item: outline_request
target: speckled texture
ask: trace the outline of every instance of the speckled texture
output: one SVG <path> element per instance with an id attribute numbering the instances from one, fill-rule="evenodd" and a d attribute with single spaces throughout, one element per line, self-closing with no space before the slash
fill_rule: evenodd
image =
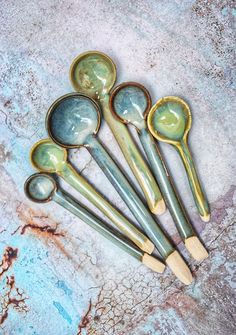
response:
<path id="1" fill-rule="evenodd" d="M 235 127 L 233 122 L 235 87 L 233 60 L 233 47 L 234 43 L 233 22 L 236 12 L 231 1 L 74 1 L 23 1 L 5 1 L 1 5 L 1 27 L 0 48 L 1 52 L 0 115 L 1 126 L 0 139 L 0 187 L 1 213 L 0 236 L 0 333 L 4 335 L 45 335 L 45 328 L 48 335 L 105 335 L 152 335 L 160 334 L 177 335 L 216 334 L 233 335 L 235 327 L 234 291 L 235 287 L 235 160 Z M 190 136 L 190 143 L 201 179 L 204 185 L 212 210 L 212 222 L 205 224 L 198 218 L 187 180 L 175 151 L 170 146 L 162 145 L 163 151 L 194 225 L 211 253 L 210 257 L 201 264 L 192 261 L 187 257 L 196 278 L 193 284 L 187 288 L 182 285 L 167 271 L 162 275 L 154 274 L 123 253 L 117 257 L 117 249 L 108 242 L 101 242 L 100 237 L 83 223 L 75 224 L 78 220 L 55 204 L 37 205 L 28 201 L 23 194 L 24 179 L 33 172 L 28 159 L 29 149 L 33 143 L 46 135 L 44 128 L 44 117 L 47 109 L 56 98 L 72 90 L 68 77 L 70 63 L 78 53 L 93 49 L 97 49 L 109 54 L 118 65 L 118 82 L 131 80 L 143 83 L 151 92 L 153 101 L 165 95 L 174 95 L 182 97 L 190 104 L 193 115 L 193 124 Z M 96 187 L 131 218 L 129 211 L 112 188 L 86 150 L 82 148 L 78 158 L 76 149 L 72 152 L 70 158 Z M 128 174 L 129 170 L 108 127 L 103 124 L 99 136 Z M 185 252 L 168 213 L 161 220 L 185 256 Z"/>

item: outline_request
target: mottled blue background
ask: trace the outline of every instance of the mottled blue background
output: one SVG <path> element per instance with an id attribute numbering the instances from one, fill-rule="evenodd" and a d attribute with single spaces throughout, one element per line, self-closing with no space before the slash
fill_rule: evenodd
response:
<path id="1" fill-rule="evenodd" d="M 0 20 L 1 31 L 0 44 L 0 199 L 1 203 L 0 246 L 0 335 L 7 335 L 150 335 L 163 334 L 174 335 L 217 334 L 232 335 L 235 330 L 234 306 L 235 270 L 235 161 L 235 71 L 233 64 L 235 37 L 233 28 L 236 12 L 232 1 L 181 1 L 55 1 L 51 0 L 15 1 L 1 1 Z M 155 274 L 100 237 L 83 223 L 54 204 L 36 205 L 26 199 L 23 192 L 24 179 L 34 171 L 29 162 L 29 150 L 34 142 L 46 136 L 44 128 L 44 117 L 49 106 L 56 98 L 72 90 L 68 77 L 70 63 L 79 53 L 92 49 L 100 50 L 110 55 L 118 66 L 118 82 L 131 80 L 141 82 L 151 91 L 153 101 L 165 95 L 179 95 L 190 103 L 193 114 L 193 125 L 190 136 L 190 145 L 211 206 L 212 218 L 210 223 L 202 223 L 198 217 L 182 165 L 175 151 L 168 145 L 161 146 L 192 220 L 202 239 L 210 252 L 210 257 L 200 264 L 192 261 L 183 248 L 172 221 L 168 213 L 159 219 L 171 235 L 193 270 L 195 281 L 190 287 L 184 287 L 167 269 L 164 275 Z M 131 215 L 85 148 L 71 152 L 71 160 L 95 186 L 132 219 Z M 137 186 L 108 127 L 104 123 L 99 136 Z"/>

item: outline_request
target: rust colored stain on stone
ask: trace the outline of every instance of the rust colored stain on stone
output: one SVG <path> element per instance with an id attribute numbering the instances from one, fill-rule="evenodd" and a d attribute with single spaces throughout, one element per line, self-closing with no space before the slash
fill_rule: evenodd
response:
<path id="1" fill-rule="evenodd" d="M 5 249 L 2 260 L 0 264 L 0 278 L 4 273 L 8 271 L 8 270 L 12 265 L 14 261 L 17 257 L 18 253 L 18 249 L 9 246 Z"/>
<path id="2" fill-rule="evenodd" d="M 53 220 L 47 215 L 46 215 L 42 212 L 39 213 L 26 206 L 21 204 L 21 205 L 17 207 L 17 211 L 19 219 L 26 223 L 22 226 L 18 227 L 18 228 L 15 232 L 20 229 L 22 230 L 20 232 L 22 236 L 28 229 L 32 230 L 38 235 L 42 235 L 50 237 L 56 236 L 60 236 L 64 237 L 66 235 L 62 232 L 58 232 L 57 230 L 58 226 L 58 223 Z"/>
<path id="3" fill-rule="evenodd" d="M 91 299 L 90 299 L 88 308 L 86 313 L 85 314 L 82 318 L 78 326 L 78 330 L 77 335 L 82 335 L 82 329 L 85 329 L 90 322 L 91 318 L 89 315 L 91 311 L 92 307 L 92 304 Z"/>
<path id="4" fill-rule="evenodd" d="M 25 302 L 26 298 L 27 300 L 29 298 L 24 295 L 24 292 L 17 287 L 15 285 L 15 279 L 14 275 L 11 276 L 7 276 L 6 281 L 7 292 L 1 297 L 1 306 L 0 321 L 0 325 L 3 324 L 6 319 L 7 319 L 10 306 L 11 306 L 16 310 L 19 312 L 27 312 L 28 308 Z"/>
<path id="5" fill-rule="evenodd" d="M 29 224 L 31 223 L 24 225 L 21 230 L 21 235 L 23 235 L 27 229 L 30 229 L 42 232 L 43 233 L 45 233 L 49 235 L 60 236 L 64 236 L 64 233 L 62 233 L 56 232 L 57 228 L 57 225 L 56 227 L 52 227 L 48 225 L 42 226 L 38 226 L 34 224 Z"/>

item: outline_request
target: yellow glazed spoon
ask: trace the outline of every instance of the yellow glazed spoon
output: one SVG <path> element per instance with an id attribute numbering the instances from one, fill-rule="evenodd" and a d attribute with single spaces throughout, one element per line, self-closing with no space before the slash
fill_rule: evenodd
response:
<path id="1" fill-rule="evenodd" d="M 201 218 L 204 222 L 208 222 L 210 219 L 210 215 L 208 203 L 201 186 L 187 142 L 188 134 L 191 127 L 191 120 L 192 120 L 189 106 L 180 98 L 172 96 L 168 96 L 158 100 L 156 104 L 151 109 L 148 116 L 148 127 L 153 136 L 160 141 L 172 144 L 178 151 L 185 166 L 193 196 L 199 213 Z"/>
<path id="2" fill-rule="evenodd" d="M 109 93 L 116 81 L 116 66 L 110 57 L 98 51 L 88 51 L 78 56 L 73 62 L 70 69 L 70 79 L 73 86 L 76 91 L 83 93 L 94 99 L 101 104 L 104 118 L 108 124 L 116 139 L 133 173 L 140 185 L 144 194 L 151 212 L 159 215 L 165 212 L 166 207 L 157 183 L 150 170 L 136 146 L 131 136 L 125 126 L 115 119 L 110 110 L 109 105 Z"/>
<path id="3" fill-rule="evenodd" d="M 56 144 L 49 139 L 43 139 L 35 144 L 32 148 L 30 154 L 31 164 L 39 171 L 45 173 L 54 173 L 61 177 L 69 184 L 76 189 L 79 193 L 93 204 L 111 220 L 115 225 L 119 229 L 132 241 L 141 249 L 149 254 L 153 252 L 154 246 L 152 242 L 140 231 L 133 225 L 119 212 L 98 192 L 80 175 L 79 175 L 67 161 L 67 151 Z"/>

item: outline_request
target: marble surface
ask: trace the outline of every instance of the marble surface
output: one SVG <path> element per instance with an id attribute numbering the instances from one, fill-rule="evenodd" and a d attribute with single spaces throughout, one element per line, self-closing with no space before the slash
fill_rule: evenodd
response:
<path id="1" fill-rule="evenodd" d="M 1 2 L 0 73 L 0 199 L 1 203 L 0 248 L 0 334 L 7 335 L 106 335 L 151 335 L 162 334 L 175 335 L 216 334 L 233 335 L 235 327 L 235 193 L 236 187 L 235 174 L 235 83 L 233 63 L 234 27 L 236 12 L 232 1 L 106 1 L 55 1 L 51 0 L 13 1 Z M 176 95 L 182 97 L 190 104 L 193 115 L 193 125 L 190 136 L 190 145 L 210 203 L 212 218 L 206 225 L 199 219 L 182 165 L 174 149 L 167 145 L 161 147 L 193 223 L 211 254 L 203 263 L 194 262 L 185 251 L 168 212 L 158 219 L 167 230 L 190 265 L 195 278 L 194 283 L 187 288 L 176 280 L 167 269 L 164 275 L 155 274 L 100 237 L 83 223 L 55 204 L 37 205 L 26 199 L 23 190 L 24 181 L 34 171 L 29 162 L 29 150 L 33 143 L 46 136 L 44 125 L 45 114 L 52 102 L 61 95 L 72 91 L 68 76 L 70 63 L 79 53 L 92 49 L 104 51 L 113 58 L 118 67 L 118 81 L 137 81 L 145 85 L 151 92 L 154 101 L 165 95 Z M 85 148 L 71 151 L 70 160 L 86 178 L 132 220 L 132 216 Z M 140 191 L 108 127 L 102 123 L 100 138 Z M 87 205 L 86 199 L 78 200 Z M 93 211 L 104 217 L 91 207 Z"/>

